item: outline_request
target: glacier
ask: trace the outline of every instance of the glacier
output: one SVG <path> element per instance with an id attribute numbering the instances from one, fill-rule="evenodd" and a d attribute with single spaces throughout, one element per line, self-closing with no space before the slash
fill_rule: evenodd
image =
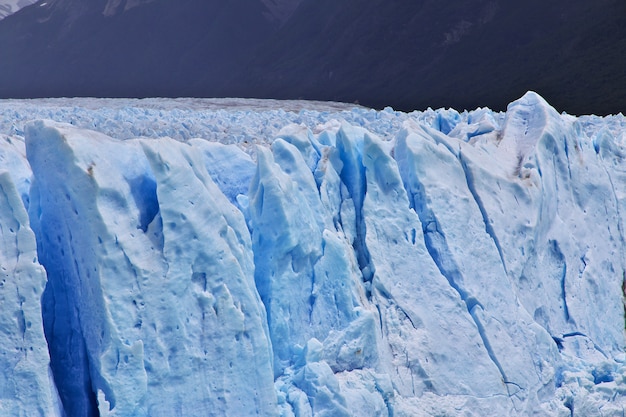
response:
<path id="1" fill-rule="evenodd" d="M 16 13 L 19 10 L 36 2 L 36 0 L 0 0 L 0 20 L 1 20 L 12 14 Z"/>
<path id="2" fill-rule="evenodd" d="M 70 99 L 0 100 L 0 346 L 0 415 L 30 416 L 624 416 L 626 409 L 625 303 L 626 251 L 626 117 L 561 115 L 537 94 L 531 91 L 500 113 L 484 108 L 468 111 L 443 109 L 404 113 L 388 108 L 380 111 L 344 104 L 228 99 Z"/>

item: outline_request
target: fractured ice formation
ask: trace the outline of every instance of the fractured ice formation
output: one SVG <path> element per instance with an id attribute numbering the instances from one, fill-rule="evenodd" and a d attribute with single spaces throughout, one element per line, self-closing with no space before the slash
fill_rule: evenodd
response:
<path id="1" fill-rule="evenodd" d="M 172 105 L 133 107 L 133 101 L 108 101 L 104 110 L 58 102 L 0 102 L 3 130 L 0 134 L 0 414 L 31 416 L 622 416 L 626 409 L 624 309 L 626 181 L 626 120 L 622 115 L 606 117 L 560 115 L 535 93 L 528 93 L 501 114 L 485 108 L 463 113 L 444 109 L 410 113 L 339 107 L 292 112 L 265 108 L 208 109 L 191 100 L 184 110 Z"/>

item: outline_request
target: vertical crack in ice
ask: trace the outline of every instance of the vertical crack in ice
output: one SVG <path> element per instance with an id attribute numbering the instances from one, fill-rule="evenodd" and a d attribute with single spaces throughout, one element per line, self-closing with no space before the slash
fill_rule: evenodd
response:
<path id="1" fill-rule="evenodd" d="M 384 298 L 397 308 L 398 311 L 404 315 L 411 325 L 415 330 L 419 330 L 421 327 L 417 326 L 412 317 L 396 298 L 391 294 L 382 286 L 377 286 L 378 294 Z M 382 313 L 378 304 L 375 305 L 378 310 L 381 322 L 381 331 L 382 329 Z"/>
<path id="2" fill-rule="evenodd" d="M 25 341 L 26 335 L 26 322 L 23 304 L 24 300 L 20 293 L 19 286 L 16 285 L 16 293 L 19 305 L 19 309 L 16 313 L 16 317 L 19 329 L 22 337 L 22 341 Z M 27 356 L 27 349 L 24 350 L 24 355 Z"/>
<path id="3" fill-rule="evenodd" d="M 564 136 L 563 140 L 564 146 L 564 151 L 567 163 L 568 176 L 571 183 L 572 181 L 572 175 L 570 157 L 569 153 L 568 138 Z"/>
<path id="4" fill-rule="evenodd" d="M 560 276 L 560 286 L 562 302 L 563 309 L 566 322 L 570 322 L 570 315 L 569 308 L 567 302 L 566 282 L 567 272 L 567 265 L 564 256 L 561 251 L 558 242 L 555 240 L 550 240 L 550 249 L 553 255 L 558 262 L 562 264 L 562 270 Z"/>
<path id="5" fill-rule="evenodd" d="M 563 305 L 565 319 L 568 323 L 570 321 L 570 317 L 569 310 L 567 302 L 566 285 L 566 276 L 567 270 L 566 265 L 563 265 L 562 273 L 560 281 L 561 292 L 561 296 Z"/>
<path id="6" fill-rule="evenodd" d="M 366 226 L 363 214 L 363 201 L 367 185 L 363 179 L 363 189 L 362 191 L 363 197 L 358 199 L 359 205 L 355 204 L 356 230 L 356 238 L 354 242 L 354 246 L 359 268 L 362 272 L 364 281 L 371 281 L 373 275 L 370 267 L 371 261 L 369 251 L 365 242 L 366 232 Z M 364 172 L 361 173 L 362 179 L 364 176 Z M 356 201 L 352 194 L 353 201 Z"/>
<path id="7" fill-rule="evenodd" d="M 362 161 L 362 155 L 356 144 L 349 138 L 342 128 L 338 133 L 337 138 L 337 147 L 341 159 L 343 163 L 343 167 L 339 173 L 341 181 L 344 183 L 354 204 L 355 210 L 355 217 L 356 235 L 353 244 L 359 267 L 365 283 L 371 281 L 374 273 L 371 266 L 370 254 L 366 244 L 366 226 L 363 214 L 363 205 L 367 191 L 367 184 L 366 180 L 365 167 Z"/>
<path id="8" fill-rule="evenodd" d="M 486 209 L 477 191 L 473 174 L 462 152 L 459 152 L 458 157 L 465 175 L 467 186 L 477 205 L 482 216 L 485 226 L 485 230 L 492 239 L 495 245 L 499 255 L 504 271 L 508 276 L 508 272 L 503 252 L 498 238 L 492 225 Z"/>
<path id="9" fill-rule="evenodd" d="M 319 260 L 323 255 L 325 248 L 324 240 L 322 239 L 321 255 L 314 258 L 310 263 L 310 284 L 308 304 L 308 323 L 313 323 L 313 316 L 315 308 L 315 304 L 317 299 L 316 281 L 316 277 L 315 266 Z"/>
<path id="10" fill-rule="evenodd" d="M 451 287 L 458 293 L 474 323 L 489 357 L 498 370 L 510 396 L 509 384 L 518 385 L 509 381 L 503 368 L 492 347 L 485 329 L 477 313 L 476 308 L 484 309 L 479 300 L 469 293 L 462 285 L 463 277 L 456 263 L 448 245 L 445 236 L 441 230 L 436 217 L 432 210 L 427 206 L 424 188 L 418 178 L 414 176 L 416 187 L 415 191 L 406 186 L 411 206 L 417 213 L 423 228 L 425 245 L 430 255 L 441 274 L 445 277 Z"/>
<path id="11" fill-rule="evenodd" d="M 89 360 L 84 338 L 80 328 L 78 314 L 71 302 L 66 277 L 67 273 L 64 268 L 48 264 L 46 268 L 48 275 L 48 281 L 42 297 L 42 312 L 44 327 L 44 332 L 48 345 L 50 357 L 50 365 L 58 391 L 66 413 L 68 417 L 95 417 L 99 416 L 96 397 L 93 391 Z M 39 257 L 45 260 L 45 254 L 40 252 Z M 41 237 L 40 240 L 46 241 L 48 237 Z M 47 251 L 46 247 L 42 249 L 43 253 Z"/>
<path id="12" fill-rule="evenodd" d="M 391 417 L 395 414 L 394 413 L 393 401 L 390 401 L 389 394 L 382 388 L 378 382 L 377 381 L 374 385 L 375 390 L 379 393 L 384 402 L 387 411 L 387 415 Z"/>
<path id="13" fill-rule="evenodd" d="M 492 347 L 483 325 L 480 319 L 477 315 L 476 308 L 480 307 L 482 310 L 482 307 L 479 303 L 472 306 L 466 301 L 468 307 L 468 311 L 474 322 L 484 345 L 488 355 L 498 370 L 501 376 L 503 381 L 506 385 L 509 396 L 513 395 L 510 390 L 509 385 L 514 385 L 521 389 L 518 384 L 510 381 L 509 380 L 505 372 Z"/>
<path id="14" fill-rule="evenodd" d="M 624 307 L 624 328 L 626 331 L 626 271 L 623 271 L 622 278 L 622 300 Z"/>
<path id="15" fill-rule="evenodd" d="M 560 194 L 559 179 L 557 170 L 557 166 L 556 153 L 554 153 L 551 158 L 552 162 L 552 163 L 554 178 L 553 178 L 555 190 L 554 191 L 554 198 L 556 206 L 555 209 L 555 213 L 559 213 L 560 200 L 559 198 Z"/>

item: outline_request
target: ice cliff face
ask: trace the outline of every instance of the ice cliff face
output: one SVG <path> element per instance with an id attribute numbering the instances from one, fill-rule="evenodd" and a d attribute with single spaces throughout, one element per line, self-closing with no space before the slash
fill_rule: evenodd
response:
<path id="1" fill-rule="evenodd" d="M 624 364 L 624 216 L 626 212 L 626 120 L 621 116 L 606 118 L 561 116 L 539 96 L 530 92 L 501 114 L 484 109 L 459 114 L 451 109 L 408 114 L 367 111 L 300 113 L 298 126 L 287 112 L 221 113 L 222 128 L 248 120 L 248 130 L 236 138 L 224 132 L 220 143 L 199 139 L 148 138 L 120 140 L 120 119 L 92 119 L 91 131 L 83 128 L 80 108 L 70 113 L 76 126 L 49 120 L 21 122 L 33 115 L 13 102 L 12 126 L 0 143 L 0 270 L 2 280 L 0 410 L 7 415 L 76 416 L 218 416 L 231 415 L 334 416 L 533 415 L 622 416 L 626 405 L 626 368 Z M 164 125 L 154 127 L 154 137 L 181 124 L 193 129 L 180 113 L 170 121 L 166 110 L 160 110 Z M 141 124 L 148 112 L 124 110 Z M 271 136 L 255 139 L 256 122 Z M 68 114 L 55 109 L 48 114 L 60 121 Z M 214 114 L 196 110 L 196 123 Z"/>

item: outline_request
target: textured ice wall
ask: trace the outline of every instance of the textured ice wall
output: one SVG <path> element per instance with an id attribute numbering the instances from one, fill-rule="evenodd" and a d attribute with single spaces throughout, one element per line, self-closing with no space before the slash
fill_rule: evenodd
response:
<path id="1" fill-rule="evenodd" d="M 624 239 L 626 124 L 622 116 L 603 118 L 561 116 L 536 94 L 530 92 L 501 115 L 485 109 L 461 113 L 448 109 L 414 114 L 358 109 L 344 112 L 239 110 L 210 112 L 166 108 L 131 111 L 75 109 L 78 125 L 94 115 L 92 128 L 106 125 L 108 111 L 119 115 L 106 126 L 126 138 L 121 120 L 162 111 L 162 126 L 154 124 L 153 137 L 177 131 L 177 139 L 118 140 L 94 131 L 52 121 L 21 122 L 43 111 L 62 121 L 71 111 L 15 105 L 12 132 L 0 148 L 1 180 L 9 202 L 2 207 L 2 266 L 28 261 L 33 297 L 5 299 L 2 319 L 7 322 L 3 350 L 14 353 L 16 340 L 23 340 L 20 323 L 29 323 L 31 353 L 26 363 L 38 372 L 35 386 L 8 363 L 4 364 L 0 406 L 14 414 L 53 416 L 60 399 L 68 416 L 102 415 L 191 416 L 220 415 L 348 416 L 517 415 L 622 415 L 626 406 L 626 369 L 624 365 Z M 185 122 L 199 131 L 209 118 L 246 134 L 230 136 L 227 128 L 212 139 L 186 139 Z M 265 132 L 256 150 L 245 144 L 257 128 Z M 17 269 L 4 275 L 11 289 L 23 281 Z M 16 223 L 27 241 L 21 246 L 12 241 Z M 12 312 L 21 310 L 35 318 L 17 321 Z M 37 303 L 45 280 L 39 261 L 48 275 L 41 306 Z M 49 361 L 54 383 L 47 379 Z"/>
<path id="2" fill-rule="evenodd" d="M 27 163 L 21 156 L 23 152 L 23 143 L 3 140 L 0 144 L 0 225 L 0 304 L 2 308 L 0 315 L 0 368 L 2 372 L 0 379 L 0 415 L 61 416 L 58 394 L 48 366 L 49 356 L 42 326 L 41 296 L 46 284 L 46 275 L 38 260 L 35 237 L 30 227 L 28 217 L 16 183 L 21 184 L 22 169 Z"/>
<path id="3" fill-rule="evenodd" d="M 250 239 L 243 216 L 234 208 L 211 180 L 199 155 L 186 145 L 171 140 L 118 142 L 102 135 L 38 121 L 27 127 L 27 150 L 35 178 L 30 206 L 33 226 L 39 238 L 41 261 L 48 273 L 48 286 L 43 298 L 45 335 L 49 341 L 52 369 L 68 415 L 121 415 L 222 415 L 269 414 L 275 407 L 270 349 L 263 309 L 254 286 Z"/>

